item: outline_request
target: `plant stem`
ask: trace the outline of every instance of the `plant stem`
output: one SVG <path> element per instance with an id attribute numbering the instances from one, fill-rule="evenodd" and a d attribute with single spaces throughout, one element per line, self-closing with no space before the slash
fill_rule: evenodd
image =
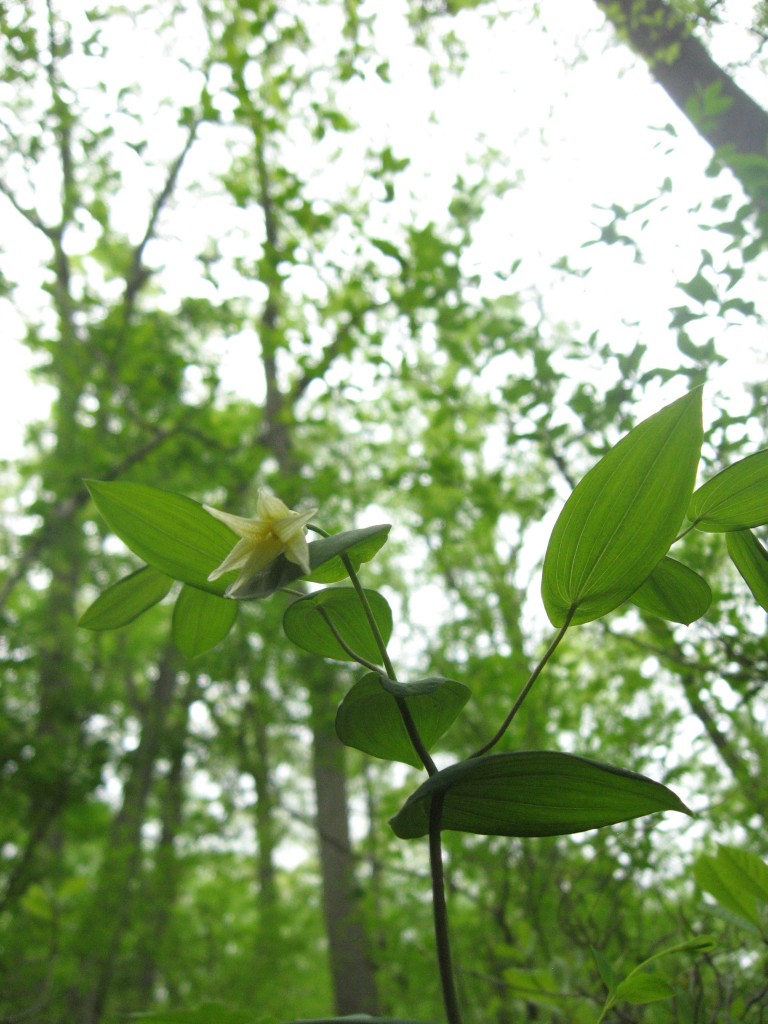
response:
<path id="1" fill-rule="evenodd" d="M 343 552 L 340 556 L 359 599 L 383 662 L 388 678 L 395 682 L 397 678 L 381 632 L 358 576 L 348 556 Z M 410 740 L 425 769 L 430 776 L 436 773 L 437 769 L 421 738 L 411 713 L 404 698 L 395 696 L 397 706 Z M 339 634 L 326 611 L 320 609 L 327 624 L 342 647 L 356 662 L 379 674 L 380 668 L 356 653 L 348 646 Z M 324 537 L 329 536 L 323 529 L 311 523 L 308 528 Z"/>
<path id="2" fill-rule="evenodd" d="M 429 840 L 430 865 L 432 881 L 433 913 L 436 948 L 447 1024 L 462 1024 L 462 1020 L 455 987 L 450 946 L 441 841 L 441 822 L 443 802 L 443 793 L 433 796 L 430 807 Z"/>
<path id="3" fill-rule="evenodd" d="M 472 754 L 470 758 L 478 757 L 486 753 L 495 746 L 502 737 L 513 720 L 543 669 L 553 654 L 566 632 L 576 609 L 572 607 L 565 620 L 539 662 L 536 666 L 504 721 L 494 736 L 487 743 Z"/>

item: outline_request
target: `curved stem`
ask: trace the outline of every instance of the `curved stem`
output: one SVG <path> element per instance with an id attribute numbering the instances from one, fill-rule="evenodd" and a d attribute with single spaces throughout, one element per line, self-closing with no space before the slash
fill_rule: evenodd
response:
<path id="1" fill-rule="evenodd" d="M 383 637 L 359 578 L 348 556 L 344 552 L 340 556 L 358 597 L 375 641 L 381 655 L 387 677 L 396 683 L 397 678 Z M 401 697 L 396 696 L 395 700 L 404 725 L 413 746 L 425 769 L 430 776 L 436 773 L 437 769 L 419 734 L 418 729 L 406 701 Z M 381 672 L 380 668 L 358 654 L 346 645 L 331 621 L 327 613 L 319 609 L 334 635 L 344 650 L 359 663 L 377 673 Z M 309 529 L 325 537 L 329 536 L 325 531 L 313 524 L 309 524 Z"/>
<path id="2" fill-rule="evenodd" d="M 441 821 L 444 795 L 440 793 L 433 796 L 430 807 L 429 836 L 429 848 L 432 883 L 434 927 L 436 946 L 447 1024 L 462 1024 L 462 1020 L 455 986 L 448 928 L 448 921 L 441 842 Z"/>
<path id="3" fill-rule="evenodd" d="M 543 669 L 553 654 L 566 632 L 575 611 L 575 607 L 568 612 L 565 620 L 539 662 L 533 671 L 507 716 L 499 729 L 490 741 L 473 753 L 470 758 L 478 757 L 486 753 L 495 746 L 502 737 L 513 720 Z"/>

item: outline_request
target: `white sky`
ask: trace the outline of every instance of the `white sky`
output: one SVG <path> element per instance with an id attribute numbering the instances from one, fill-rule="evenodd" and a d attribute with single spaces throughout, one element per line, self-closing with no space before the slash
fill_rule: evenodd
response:
<path id="1" fill-rule="evenodd" d="M 548 321 L 567 323 L 584 336 L 599 328 L 602 339 L 624 350 L 639 340 L 657 349 L 659 362 L 677 362 L 668 308 L 685 300 L 674 283 L 694 276 L 705 244 L 716 254 L 720 236 L 697 229 L 707 212 L 707 200 L 730 189 L 725 178 L 712 183 L 704 174 L 710 151 L 626 48 L 613 45 L 593 0 L 542 0 L 540 19 L 518 13 L 488 29 L 482 16 L 466 12 L 455 23 L 471 54 L 465 73 L 436 92 L 427 86 L 428 56 L 411 48 L 401 2 L 376 3 L 382 12 L 377 35 L 391 62 L 393 86 L 374 81 L 359 83 L 348 97 L 353 117 L 369 126 L 378 146 L 390 142 L 396 154 L 413 158 L 408 174 L 414 217 L 443 221 L 454 178 L 468 152 L 479 152 L 478 137 L 505 155 L 509 177 L 522 172 L 521 184 L 489 209 L 469 258 L 486 277 L 489 289 L 500 287 L 492 274 L 522 256 L 524 261 L 511 283 L 525 294 L 528 288 L 540 293 Z M 6 340 L 6 372 L 0 376 L 0 458 L 18 455 L 25 423 L 44 414 L 51 392 L 27 380 L 30 357 L 18 341 L 22 327 L 5 302 L 0 305 L 0 325 Z M 581 246 L 598 235 L 596 225 L 610 218 L 594 208 L 617 203 L 627 208 L 652 197 L 667 176 L 674 185 L 663 206 L 651 207 L 651 222 L 642 239 L 646 265 L 636 265 L 627 247 Z M 763 328 L 752 322 L 729 327 L 726 350 L 731 359 L 720 379 L 736 394 L 743 374 L 753 369 L 751 351 L 764 348 Z M 0 203 L 11 270 L 25 263 L 24 305 L 33 309 L 38 291 L 40 249 L 23 229 L 18 252 L 6 239 L 19 226 L 17 217 Z M 224 346 L 223 380 L 235 391 L 244 377 L 237 345 Z M 179 239 L 179 270 L 176 284 L 181 295 L 195 240 Z M 586 277 L 564 276 L 551 265 L 566 254 L 572 266 L 590 271 Z M 699 341 L 723 332 L 723 324 L 705 321 L 693 327 Z M 112 70 L 131 75 L 132 54 L 128 50 L 123 65 L 115 58 Z M 741 291 L 746 295 L 760 283 L 756 266 Z M 672 122 L 678 134 L 676 142 L 656 128 Z M 169 73 L 159 56 L 142 64 Z M 730 7 L 749 11 L 747 0 L 734 0 Z M 702 215 L 688 211 L 698 202 L 704 203 Z M 198 237 L 210 226 L 197 223 L 194 234 Z M 530 3 L 516 5 L 527 13 Z"/>

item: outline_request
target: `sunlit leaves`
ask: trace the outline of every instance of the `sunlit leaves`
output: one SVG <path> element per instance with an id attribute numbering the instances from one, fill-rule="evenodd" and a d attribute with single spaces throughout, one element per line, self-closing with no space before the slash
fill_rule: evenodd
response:
<path id="1" fill-rule="evenodd" d="M 88 481 L 87 485 L 96 506 L 111 529 L 136 554 L 155 568 L 173 578 L 221 596 L 226 586 L 224 579 L 209 583 L 208 576 L 223 560 L 232 548 L 232 532 L 206 512 L 201 505 L 184 496 L 144 485 L 121 481 L 110 482 Z"/>
<path id="2" fill-rule="evenodd" d="M 371 662 L 382 664 L 382 655 L 358 596 L 353 588 L 329 588 L 298 600 L 289 606 L 283 618 L 283 627 L 288 638 L 299 647 L 322 656 L 344 661 L 355 660 L 350 650 Z M 365 591 L 365 595 L 384 643 L 388 641 L 392 631 L 392 614 L 388 602 L 376 591 Z"/>
<path id="3" fill-rule="evenodd" d="M 150 566 L 145 566 L 109 587 L 93 602 L 80 618 L 79 625 L 90 630 L 110 630 L 119 628 L 129 623 L 164 598 L 172 586 L 172 579 Z"/>
<path id="4" fill-rule="evenodd" d="M 675 622 L 689 624 L 704 615 L 710 606 L 712 598 L 711 589 L 705 580 L 692 570 L 678 561 L 666 556 L 655 568 L 643 584 L 631 595 L 631 602 L 643 610 Z"/>
<path id="5" fill-rule="evenodd" d="M 693 487 L 702 443 L 701 391 L 696 389 L 639 424 L 599 461 L 575 488 L 557 520 L 545 556 L 542 585 L 544 605 L 551 622 L 560 627 L 569 619 L 574 624 L 590 621 L 618 607 L 636 591 L 667 552 L 681 524 Z"/>
<path id="6" fill-rule="evenodd" d="M 694 866 L 694 876 L 699 887 L 714 897 L 718 903 L 742 922 L 746 922 L 764 936 L 768 938 L 768 865 L 752 852 L 721 844 L 714 856 L 704 854 L 698 857 Z"/>
<path id="7" fill-rule="evenodd" d="M 727 549 L 731 559 L 746 583 L 758 604 L 768 612 L 768 552 L 764 546 L 750 530 L 728 532 L 726 536 Z"/>
<path id="8" fill-rule="evenodd" d="M 121 481 L 111 482 L 89 481 L 87 485 L 96 506 L 112 530 L 136 554 L 165 575 L 216 595 L 223 595 L 234 573 L 211 582 L 208 577 L 232 550 L 233 534 L 229 528 L 206 512 L 200 504 L 184 496 L 144 485 Z M 341 533 L 308 544 L 311 572 L 309 578 L 319 582 L 329 582 L 343 578 L 348 574 L 341 555 L 348 557 L 354 567 L 373 557 L 386 540 L 390 527 L 386 524 Z M 290 562 L 282 555 L 239 590 L 238 598 L 264 598 L 305 575 L 301 567 Z"/>
<path id="9" fill-rule="evenodd" d="M 235 621 L 238 610 L 236 603 L 195 588 L 184 586 L 177 599 L 174 609 L 172 624 L 172 637 L 176 646 L 185 657 L 192 659 L 206 652 L 226 637 Z"/>
<path id="10" fill-rule="evenodd" d="M 421 768 L 421 761 L 410 740 L 397 705 L 396 697 L 405 701 L 426 749 L 430 750 L 436 741 L 445 733 L 469 698 L 470 692 L 467 686 L 454 680 L 432 677 L 409 683 L 398 683 L 372 672 L 362 677 L 347 693 L 338 710 L 336 720 L 336 732 L 342 742 L 379 758 L 407 763 Z"/>
<path id="11" fill-rule="evenodd" d="M 768 449 L 764 449 L 732 465 L 709 480 L 696 490 L 691 499 L 687 515 L 697 529 L 707 532 L 725 532 L 748 529 L 768 523 Z"/>
<path id="12" fill-rule="evenodd" d="M 439 794 L 443 797 L 442 828 L 479 834 L 527 837 L 561 835 L 597 828 L 664 810 L 690 811 L 670 789 L 645 777 L 629 771 L 560 752 L 533 751 L 497 754 L 468 760 L 451 766 L 430 777 L 410 798 L 390 823 L 396 835 L 405 839 L 427 835 L 431 800 Z"/>

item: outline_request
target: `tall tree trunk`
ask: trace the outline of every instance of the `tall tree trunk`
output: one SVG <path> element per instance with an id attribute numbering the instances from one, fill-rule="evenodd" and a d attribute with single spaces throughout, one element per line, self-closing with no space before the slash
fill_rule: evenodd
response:
<path id="1" fill-rule="evenodd" d="M 336 700 L 327 675 L 320 675 L 315 665 L 310 691 L 313 742 L 312 759 L 316 798 L 319 847 L 323 888 L 323 910 L 329 946 L 330 965 L 336 1014 L 377 1013 L 378 1001 L 375 973 L 367 950 L 367 938 L 361 918 L 356 888 L 353 853 L 349 836 L 345 763 L 345 750 L 335 734 Z"/>
<path id="2" fill-rule="evenodd" d="M 706 141 L 740 181 L 747 195 L 762 209 L 768 208 L 768 113 L 738 86 L 729 74 L 713 61 L 703 44 L 694 37 L 689 17 L 662 0 L 596 0 L 597 4 L 619 33 L 647 63 L 651 74 Z"/>
<path id="3" fill-rule="evenodd" d="M 80 961 L 78 980 L 70 991 L 71 1019 L 79 1024 L 99 1024 L 103 1016 L 125 928 L 129 918 L 141 856 L 141 831 L 145 820 L 148 797 L 155 774 L 156 762 L 162 750 L 167 721 L 176 686 L 175 652 L 169 644 L 160 663 L 158 672 L 145 705 L 139 746 L 131 756 L 131 769 L 125 785 L 122 805 L 112 824 L 93 899 L 80 924 L 75 948 Z"/>
<path id="4" fill-rule="evenodd" d="M 144 902 L 145 911 L 142 915 L 143 930 L 137 954 L 137 999 L 139 1007 L 147 1007 L 153 1002 L 159 969 L 158 956 L 164 944 L 179 888 L 180 866 L 175 844 L 182 825 L 184 801 L 184 757 L 187 747 L 189 706 L 197 691 L 197 681 L 193 676 L 186 687 L 183 698 L 173 710 L 172 720 L 165 743 L 169 764 L 161 804 L 161 832 L 155 855 L 154 875 L 147 887 L 148 892 Z"/>

